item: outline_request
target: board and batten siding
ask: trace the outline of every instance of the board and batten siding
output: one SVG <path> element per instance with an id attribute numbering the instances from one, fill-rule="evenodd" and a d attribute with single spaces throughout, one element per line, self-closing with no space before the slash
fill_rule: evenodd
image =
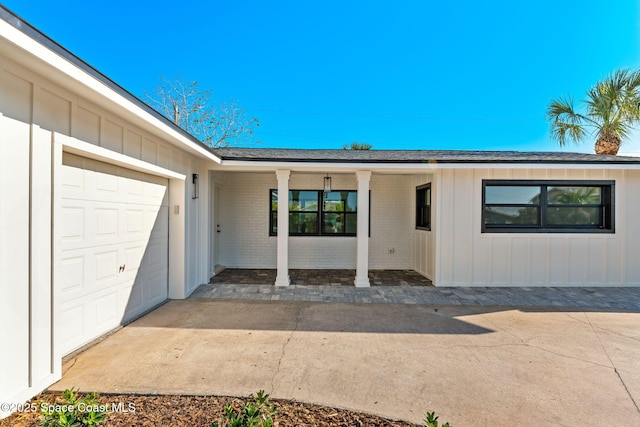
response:
<path id="1" fill-rule="evenodd" d="M 51 332 L 55 323 L 54 304 L 55 299 L 56 255 L 55 227 L 61 219 L 56 217 L 56 171 L 62 166 L 62 140 L 74 138 L 87 146 L 95 146 L 172 171 L 189 176 L 195 171 L 206 177 L 206 168 L 202 161 L 121 117 L 89 101 L 75 90 L 75 84 L 64 87 L 33 71 L 38 69 L 37 64 L 21 65 L 0 53 L 0 327 L 5 345 L 0 352 L 0 365 L 9 368 L 0 370 L 0 402 L 22 402 L 44 389 L 60 377 L 60 358 L 53 351 L 55 334 Z M 206 204 L 191 200 L 190 181 L 173 180 L 172 193 L 182 195 L 180 213 L 186 215 L 181 233 L 184 242 L 178 247 L 186 265 L 180 281 L 185 283 L 187 294 L 207 280 L 205 265 L 206 241 L 199 236 L 207 235 L 201 231 Z M 206 199 L 206 180 L 202 179 L 200 193 Z M 181 187 L 174 191 L 178 181 Z"/>
<path id="2" fill-rule="evenodd" d="M 140 128 L 124 118 L 115 115 L 101 107 L 29 70 L 5 57 L 0 56 L 0 113 L 7 120 L 26 123 L 34 126 L 34 141 L 45 141 L 35 147 L 42 152 L 36 155 L 45 156 L 44 163 L 51 163 L 51 144 L 54 132 L 73 137 L 120 154 L 188 176 L 184 183 L 185 198 L 181 206 L 187 218 L 185 228 L 185 255 L 188 292 L 193 291 L 198 285 L 207 281 L 206 257 L 197 255 L 206 252 L 207 242 L 199 227 L 206 225 L 206 203 L 201 203 L 208 195 L 207 165 L 201 160 Z M 200 173 L 200 199 L 191 199 L 191 173 Z M 23 135 L 22 139 L 12 139 L 16 145 L 20 140 L 28 144 L 29 138 Z M 42 132 L 42 137 L 38 140 L 36 132 Z"/>
<path id="3" fill-rule="evenodd" d="M 640 286 L 640 264 L 637 259 L 640 249 L 640 197 L 640 171 L 628 170 L 582 169 L 444 169 L 438 172 L 436 210 L 439 218 L 436 251 L 438 269 L 435 282 L 438 286 Z M 615 234 L 577 233 L 481 233 L 482 198 L 482 179 L 528 180 L 615 180 Z"/>
<path id="4" fill-rule="evenodd" d="M 413 242 L 414 246 L 413 255 L 413 263 L 412 268 L 419 273 L 433 281 L 435 276 L 435 238 L 436 230 L 435 226 L 437 219 L 436 202 L 437 188 L 435 184 L 435 178 L 434 174 L 428 174 L 424 175 L 418 175 L 414 176 L 412 188 L 412 198 L 411 220 L 413 223 Z M 431 216 L 432 230 L 421 230 L 415 228 L 416 217 L 416 188 L 420 186 L 431 182 L 431 197 L 432 203 Z"/>
<path id="5" fill-rule="evenodd" d="M 220 228 L 218 248 L 220 264 L 232 268 L 276 268 L 277 238 L 269 235 L 269 218 L 270 190 L 278 187 L 275 173 L 227 172 L 216 172 L 214 179 L 218 187 L 220 204 L 218 211 Z M 369 269 L 413 269 L 413 244 L 415 193 L 412 176 L 406 175 L 373 175 L 371 179 L 371 233 L 369 241 Z M 289 238 L 289 267 L 297 269 L 354 269 L 356 264 L 356 236 L 294 236 Z M 292 172 L 289 183 L 289 189 L 312 190 L 322 190 L 324 174 Z M 355 173 L 331 173 L 332 188 L 336 190 L 357 190 Z"/>

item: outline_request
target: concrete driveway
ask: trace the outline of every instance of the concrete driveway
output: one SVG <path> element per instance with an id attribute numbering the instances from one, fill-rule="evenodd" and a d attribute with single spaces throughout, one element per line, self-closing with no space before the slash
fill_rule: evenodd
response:
<path id="1" fill-rule="evenodd" d="M 275 398 L 293 399 L 364 411 L 420 423 L 426 410 L 436 411 L 442 421 L 450 421 L 454 426 L 513 425 L 525 426 L 556 425 L 576 426 L 593 425 L 640 426 L 640 312 L 573 311 L 477 306 L 438 307 L 423 305 L 323 303 L 295 301 L 247 301 L 191 299 L 171 301 L 65 363 L 63 377 L 51 390 L 79 387 L 83 391 L 128 393 L 247 395 L 263 388 Z"/>

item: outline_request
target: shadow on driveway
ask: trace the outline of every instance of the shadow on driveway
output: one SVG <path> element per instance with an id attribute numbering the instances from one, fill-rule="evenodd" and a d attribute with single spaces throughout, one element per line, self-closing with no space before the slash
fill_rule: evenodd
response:
<path id="1" fill-rule="evenodd" d="M 403 334 L 481 334 L 493 331 L 464 321 L 457 317 L 484 312 L 487 307 L 448 307 L 440 308 L 418 305 L 362 304 L 338 303 L 243 301 L 215 301 L 203 299 L 170 301 L 170 308 L 161 308 L 134 322 L 130 327 L 148 327 L 191 329 L 226 330 L 297 331 Z"/>
<path id="2" fill-rule="evenodd" d="M 192 299 L 169 302 L 64 363 L 62 380 L 50 387 L 51 391 L 69 388 L 107 393 L 176 394 L 246 396 L 263 388 L 275 398 L 292 399 L 363 411 L 419 423 L 428 409 L 455 425 L 513 425 L 524 426 L 551 425 L 640 425 L 640 413 L 636 402 L 640 401 L 640 314 L 602 310 L 495 307 L 477 305 L 439 307 L 426 305 L 325 303 L 294 301 L 241 301 L 206 299 Z"/>

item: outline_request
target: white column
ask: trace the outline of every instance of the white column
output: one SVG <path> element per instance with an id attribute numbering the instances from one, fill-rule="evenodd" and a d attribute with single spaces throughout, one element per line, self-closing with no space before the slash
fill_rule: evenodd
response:
<path id="1" fill-rule="evenodd" d="M 278 181 L 278 190 L 277 241 L 277 273 L 275 286 L 289 286 L 290 282 L 290 278 L 288 272 L 288 244 L 289 216 L 288 201 L 290 170 L 277 170 L 276 173 Z"/>
<path id="2" fill-rule="evenodd" d="M 368 271 L 369 217 L 369 186 L 371 175 L 371 171 L 356 171 L 357 185 L 357 256 L 355 284 L 356 287 L 369 287 Z"/>

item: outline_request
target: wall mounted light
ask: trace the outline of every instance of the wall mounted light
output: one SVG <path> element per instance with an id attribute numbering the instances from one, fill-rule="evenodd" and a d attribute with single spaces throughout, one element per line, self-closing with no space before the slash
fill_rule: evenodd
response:
<path id="1" fill-rule="evenodd" d="M 193 188 L 192 199 L 198 199 L 199 197 L 199 175 L 194 173 L 193 175 L 192 173 L 192 180 Z"/>
<path id="2" fill-rule="evenodd" d="M 326 177 L 324 177 L 324 192 L 331 192 L 331 178 L 328 173 Z"/>

